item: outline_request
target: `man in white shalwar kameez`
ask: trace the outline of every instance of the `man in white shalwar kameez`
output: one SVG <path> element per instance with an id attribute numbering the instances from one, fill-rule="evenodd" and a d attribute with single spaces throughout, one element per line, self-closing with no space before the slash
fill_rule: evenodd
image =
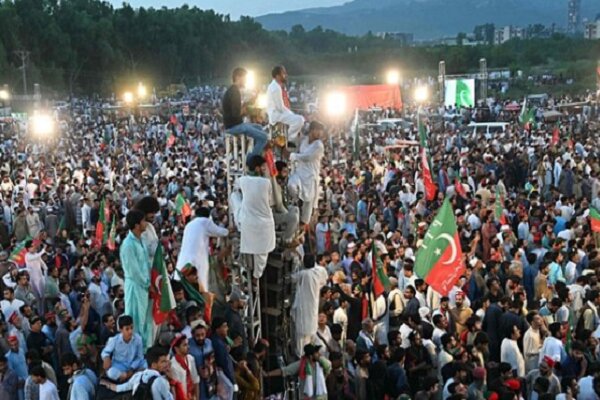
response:
<path id="1" fill-rule="evenodd" d="M 30 241 L 25 244 L 28 249 L 25 258 L 26 268 L 29 274 L 32 288 L 37 299 L 39 307 L 43 307 L 43 303 L 45 282 L 45 277 L 47 273 L 47 266 L 42 257 L 45 252 L 45 248 L 38 252 L 39 241 Z M 43 308 L 39 308 L 40 312 L 42 312 Z"/>
<path id="2" fill-rule="evenodd" d="M 320 177 L 321 161 L 324 155 L 324 146 L 321 138 L 325 130 L 324 125 L 317 121 L 314 121 L 310 123 L 308 136 L 302 139 L 298 153 L 294 153 L 290 155 L 290 161 L 295 162 L 295 169 L 289 180 L 289 189 L 292 194 L 297 194 L 300 199 L 303 203 L 301 211 L 300 220 L 301 224 L 309 224 L 314 209 L 316 208 L 319 194 L 319 181 Z"/>
<path id="3" fill-rule="evenodd" d="M 290 109 L 289 98 L 287 94 L 287 90 L 285 86 L 287 81 L 287 72 L 284 66 L 276 66 L 272 71 L 273 80 L 267 89 L 267 111 L 270 124 L 282 123 L 288 126 L 288 142 L 296 143 L 299 134 L 303 126 L 305 121 L 303 117 L 294 113 Z"/>
<path id="4" fill-rule="evenodd" d="M 327 269 L 317 264 L 314 255 L 308 253 L 304 258 L 304 269 L 297 272 L 292 275 L 292 281 L 296 283 L 296 293 L 293 305 L 290 313 L 295 324 L 295 336 L 296 352 L 299 357 L 303 354 L 303 349 L 305 345 L 311 343 L 312 335 L 317 331 L 318 325 L 319 296 L 321 288 L 326 285 L 328 277 Z"/>
<path id="5" fill-rule="evenodd" d="M 221 227 L 215 224 L 210 218 L 210 210 L 207 208 L 199 208 L 196 212 L 196 218 L 189 222 L 185 227 L 182 240 L 181 249 L 177 261 L 176 268 L 180 271 L 189 263 L 196 267 L 198 275 L 198 280 L 201 285 L 202 291 L 209 291 L 209 242 L 211 237 L 226 237 L 229 232 L 226 228 Z M 176 280 L 180 276 L 176 273 Z"/>
<path id="6" fill-rule="evenodd" d="M 268 174 L 266 160 L 261 156 L 255 155 L 250 157 L 247 163 L 249 175 L 242 176 L 238 180 L 242 195 L 242 200 L 239 212 L 239 223 L 241 231 L 240 253 L 254 256 L 254 264 L 253 277 L 257 280 L 261 278 L 267 263 L 268 254 L 275 249 L 276 242 L 274 218 L 270 204 L 272 193 L 272 185 L 270 179 L 264 177 Z"/>

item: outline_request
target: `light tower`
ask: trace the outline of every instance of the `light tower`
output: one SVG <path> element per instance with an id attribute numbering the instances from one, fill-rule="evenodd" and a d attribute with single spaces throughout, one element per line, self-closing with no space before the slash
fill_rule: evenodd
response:
<path id="1" fill-rule="evenodd" d="M 570 34 L 575 34 L 580 31 L 581 23 L 581 0 L 568 0 L 568 15 L 567 32 Z"/>

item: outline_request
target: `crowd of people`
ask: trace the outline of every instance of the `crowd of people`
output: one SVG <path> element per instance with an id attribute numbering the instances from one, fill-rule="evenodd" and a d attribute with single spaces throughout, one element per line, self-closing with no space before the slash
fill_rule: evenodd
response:
<path id="1" fill-rule="evenodd" d="M 285 67 L 277 66 L 267 90 L 266 125 L 249 120 L 253 107 L 245 88 L 246 70 L 234 69 L 230 88 L 202 87 L 185 95 L 185 106 L 116 111 L 91 100 L 73 101 L 68 111 L 57 113 L 57 132 L 50 138 L 35 137 L 16 120 L 0 123 L 1 274 L 0 329 L 0 400 L 106 399 L 258 399 L 266 396 L 264 382 L 281 377 L 298 381 L 296 396 L 303 399 L 600 399 L 600 251 L 600 204 L 599 103 L 563 112 L 560 125 L 545 123 L 542 113 L 524 125 L 498 101 L 485 106 L 485 118 L 511 120 L 505 131 L 489 135 L 474 135 L 467 123 L 482 118 L 482 108 L 456 110 L 430 103 L 420 110 L 408 102 L 404 110 L 361 111 L 361 125 L 333 131 L 319 113 L 293 112 Z M 272 347 L 267 338 L 251 338 L 244 317 L 247 297 L 268 269 L 268 254 L 279 247 L 301 260 L 290 278 L 296 287 L 291 309 L 293 334 L 287 366 L 267 369 L 265 361 Z M 451 202 L 463 255 L 461 277 L 447 293 L 437 293 L 417 271 L 415 260 L 435 215 L 446 199 Z M 231 183 L 227 173 L 232 158 L 224 143 L 227 135 L 252 138 L 244 174 Z M 428 129 L 428 143 L 436 197 L 427 199 L 419 146 L 417 117 Z M 252 256 L 252 279 L 247 282 L 230 281 L 235 253 Z M 365 122 L 402 115 L 415 125 L 378 128 Z M 288 132 L 288 145 L 280 150 L 272 134 L 283 126 Z M 296 86 L 294 96 L 309 102 L 315 90 Z M 383 294 L 375 288 L 379 268 L 386 274 Z"/>

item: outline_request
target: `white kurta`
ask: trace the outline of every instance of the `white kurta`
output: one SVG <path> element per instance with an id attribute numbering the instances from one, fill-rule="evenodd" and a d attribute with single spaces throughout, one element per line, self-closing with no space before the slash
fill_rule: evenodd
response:
<path id="1" fill-rule="evenodd" d="M 501 362 L 505 362 L 510 364 L 512 368 L 517 374 L 517 376 L 521 377 L 525 376 L 525 362 L 522 354 L 519 349 L 516 341 L 506 338 L 502 340 L 501 349 Z"/>
<path id="2" fill-rule="evenodd" d="M 25 256 L 26 267 L 29 273 L 32 287 L 38 299 L 43 298 L 44 292 L 44 276 L 47 271 L 47 267 L 45 263 L 42 259 L 42 255 L 46 252 L 43 250 L 37 253 L 33 253 L 27 252 Z"/>
<path id="3" fill-rule="evenodd" d="M 296 332 L 297 336 L 312 335 L 318 329 L 318 313 L 320 289 L 327 283 L 328 275 L 327 270 L 323 267 L 316 265 L 315 267 L 299 271 L 292 275 L 292 280 L 297 282 L 295 299 L 292 307 L 291 314 L 295 322 Z"/>
<path id="4" fill-rule="evenodd" d="M 242 193 L 242 202 L 240 212 L 241 239 L 240 248 L 241 253 L 246 254 L 267 254 L 274 250 L 276 245 L 275 230 L 275 225 L 270 202 L 272 188 L 270 180 L 264 177 L 248 176 L 243 176 L 239 178 L 239 183 Z"/>
<path id="5" fill-rule="evenodd" d="M 299 153 L 295 153 L 291 155 L 291 159 L 296 162 L 294 172 L 290 178 L 290 183 L 299 187 L 298 197 L 303 201 L 316 201 L 318 195 L 321 161 L 324 155 L 324 146 L 321 140 L 316 140 L 310 143 L 308 137 L 304 137 L 300 145 Z"/>
<path id="6" fill-rule="evenodd" d="M 197 268 L 199 281 L 203 286 L 205 290 L 208 290 L 209 274 L 209 239 L 212 237 L 224 237 L 228 235 L 228 229 L 217 226 L 211 219 L 204 217 L 200 217 L 194 219 L 185 226 L 181 248 L 177 261 L 176 268 L 181 271 L 189 262 Z"/>
<path id="7" fill-rule="evenodd" d="M 141 235 L 141 239 L 147 250 L 150 264 L 152 265 L 154 261 L 154 256 L 158 247 L 159 239 L 154 227 L 152 223 L 147 223 L 145 231 Z"/>

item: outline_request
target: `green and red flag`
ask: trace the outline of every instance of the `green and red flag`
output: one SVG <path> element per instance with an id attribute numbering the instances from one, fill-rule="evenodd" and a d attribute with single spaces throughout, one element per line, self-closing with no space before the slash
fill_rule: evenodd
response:
<path id="1" fill-rule="evenodd" d="M 164 260 L 162 245 L 159 244 L 155 253 L 151 273 L 150 297 L 152 300 L 152 312 L 154 322 L 158 325 L 166 321 L 167 321 L 170 311 L 176 307 L 176 304 Z"/>
<path id="2" fill-rule="evenodd" d="M 26 239 L 19 243 L 11 253 L 9 259 L 9 261 L 14 263 L 20 268 L 26 267 L 25 266 L 25 256 L 27 252 L 27 248 L 25 247 L 25 243 L 26 243 L 28 239 Z"/>
<path id="3" fill-rule="evenodd" d="M 559 143 L 560 139 L 560 129 L 559 125 L 556 125 L 553 130 L 552 140 L 551 141 L 551 145 L 555 146 Z"/>
<path id="4" fill-rule="evenodd" d="M 525 98 L 521 111 L 519 118 L 519 122 L 523 125 L 524 125 L 525 129 L 530 130 L 530 129 L 532 125 L 535 121 L 535 109 L 533 108 L 528 108 L 527 105 L 527 98 Z"/>
<path id="5" fill-rule="evenodd" d="M 106 244 L 107 244 L 107 248 L 113 252 L 116 248 L 116 243 L 115 239 L 116 235 L 116 225 L 115 216 L 113 216 L 113 218 L 110 230 Z"/>
<path id="6" fill-rule="evenodd" d="M 192 264 L 189 263 L 184 266 L 182 270 L 176 270 L 180 278 L 180 281 L 183 287 L 188 299 L 196 302 L 199 307 L 203 307 L 205 303 L 204 297 L 199 291 L 198 285 L 190 282 L 187 277 L 191 273 L 189 272 L 194 268 Z"/>
<path id="7" fill-rule="evenodd" d="M 437 190 L 437 187 L 433 180 L 430 156 L 430 154 L 427 142 L 427 135 L 425 127 L 419 119 L 418 127 L 419 131 L 419 135 L 421 150 L 421 162 L 422 172 L 426 195 L 426 199 L 429 201 L 434 201 Z"/>
<path id="8" fill-rule="evenodd" d="M 375 298 L 377 298 L 385 292 L 390 292 L 390 284 L 389 279 L 383 267 L 383 263 L 380 257 L 376 243 L 373 240 L 371 253 L 372 257 L 371 263 L 372 267 L 372 271 L 371 275 L 372 279 L 372 290 Z"/>
<path id="9" fill-rule="evenodd" d="M 600 211 L 594 207 L 590 207 L 589 211 L 589 215 L 591 228 L 593 232 L 600 232 Z"/>
<path id="10" fill-rule="evenodd" d="M 454 182 L 455 190 L 456 194 L 465 199 L 467 198 L 467 194 L 465 189 L 463 185 L 458 178 L 455 178 L 455 184 Z"/>
<path id="11" fill-rule="evenodd" d="M 464 272 L 465 268 L 463 264 L 463 255 L 454 214 L 453 209 L 447 197 L 432 222 L 416 255 L 415 270 L 417 276 L 422 278 L 435 290 L 445 297 Z"/>
<path id="12" fill-rule="evenodd" d="M 191 208 L 188 201 L 187 201 L 181 193 L 180 192 L 177 196 L 175 201 L 176 205 L 176 214 L 184 219 L 187 219 L 191 214 Z"/>
<path id="13" fill-rule="evenodd" d="M 100 248 L 104 242 L 106 225 L 105 201 L 103 198 L 100 205 L 99 218 L 96 226 L 94 244 L 95 248 Z"/>
<path id="14" fill-rule="evenodd" d="M 504 213 L 504 195 L 501 191 L 499 186 L 497 184 L 496 188 L 495 201 L 495 218 L 499 223 L 503 225 L 507 224 L 506 216 Z"/>

